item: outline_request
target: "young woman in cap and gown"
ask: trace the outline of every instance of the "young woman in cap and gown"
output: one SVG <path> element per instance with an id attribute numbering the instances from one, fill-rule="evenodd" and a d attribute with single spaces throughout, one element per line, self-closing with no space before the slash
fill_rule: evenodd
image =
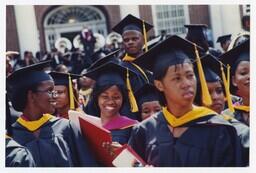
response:
<path id="1" fill-rule="evenodd" d="M 210 54 L 207 54 L 200 59 L 202 64 L 206 82 L 211 98 L 212 104 L 208 105 L 204 105 L 202 101 L 203 96 L 201 90 L 200 82 L 197 82 L 197 94 L 195 100 L 195 104 L 200 106 L 204 106 L 210 109 L 223 116 L 223 118 L 232 124 L 236 129 L 237 135 L 240 139 L 242 146 L 243 162 L 245 166 L 249 164 L 249 127 L 234 118 L 233 114 L 229 115 L 225 114 L 224 110 L 227 107 L 228 110 L 234 112 L 231 96 L 229 91 L 225 72 L 227 71 L 225 65 L 220 62 L 217 58 Z M 198 79 L 198 75 L 197 76 Z"/>
<path id="2" fill-rule="evenodd" d="M 131 76 L 135 74 L 124 67 L 112 62 L 108 63 L 104 64 L 93 70 L 86 73 L 85 75 L 96 81 L 93 89 L 92 96 L 94 101 L 93 106 L 98 110 L 99 114 L 99 119 L 101 126 L 110 131 L 112 136 L 112 140 L 121 144 L 126 144 L 128 142 L 132 128 L 137 122 L 137 121 L 129 118 L 124 115 L 120 114 L 120 111 L 125 102 L 132 102 L 128 99 L 130 99 L 132 93 L 129 94 L 128 92 L 133 92 L 127 88 L 127 83 L 125 82 L 127 77 L 127 72 Z M 135 100 L 134 99 L 134 95 L 131 99 Z"/>
<path id="3" fill-rule="evenodd" d="M 249 45 L 250 41 L 249 39 L 247 40 L 236 47 L 227 52 L 220 57 L 220 59 L 226 66 L 230 66 L 231 67 L 230 72 L 230 76 L 231 74 L 229 81 L 230 90 L 231 94 L 241 97 L 241 100 L 233 105 L 235 112 L 233 113 L 235 118 L 248 126 L 250 125 L 250 62 Z"/>
<path id="4" fill-rule="evenodd" d="M 153 48 L 142 56 L 136 59 L 135 63 L 141 66 L 153 71 L 154 79 L 154 83 L 157 89 L 164 95 L 165 101 L 165 106 L 161 112 L 143 121 L 134 128 L 129 143 L 132 147 L 149 165 L 165 167 L 172 167 L 187 166 L 194 167 L 211 166 L 215 167 L 232 166 L 241 166 L 241 159 L 240 142 L 236 134 L 235 128 L 222 118 L 215 112 L 205 107 L 196 107 L 193 103 L 196 92 L 196 80 L 193 68 L 192 62 L 196 59 L 198 67 L 200 66 L 199 55 L 195 54 L 195 50 L 200 48 L 177 36 L 171 36 Z M 204 78 L 202 75 L 200 79 L 202 82 Z"/>
<path id="5" fill-rule="evenodd" d="M 69 121 L 65 119 L 61 119 L 51 115 L 54 111 L 55 99 L 56 93 L 54 90 L 54 82 L 50 75 L 43 71 L 43 68 L 49 65 L 49 61 L 47 62 L 43 62 L 19 69 L 10 75 L 7 79 L 7 84 L 11 86 L 10 96 L 13 107 L 18 111 L 23 113 L 12 126 L 12 138 L 18 143 L 28 149 L 32 156 L 37 167 L 59 167 L 82 166 L 96 166 L 97 164 L 89 150 L 85 139 L 81 137 L 77 127 Z"/>

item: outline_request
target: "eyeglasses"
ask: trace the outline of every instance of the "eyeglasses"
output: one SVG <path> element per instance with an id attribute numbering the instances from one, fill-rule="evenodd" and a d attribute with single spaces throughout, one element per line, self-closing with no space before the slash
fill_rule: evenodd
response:
<path id="1" fill-rule="evenodd" d="M 58 92 L 54 90 L 49 91 L 51 90 L 37 90 L 34 92 L 39 92 L 46 93 L 51 97 L 57 97 L 58 96 Z"/>

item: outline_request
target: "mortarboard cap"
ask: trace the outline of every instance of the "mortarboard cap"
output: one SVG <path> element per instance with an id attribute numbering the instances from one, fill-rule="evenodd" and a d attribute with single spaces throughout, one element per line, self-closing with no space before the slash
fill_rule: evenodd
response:
<path id="1" fill-rule="evenodd" d="M 193 43 L 178 36 L 174 35 L 169 37 L 165 40 L 161 42 L 153 47 L 147 52 L 142 55 L 135 60 L 134 63 L 138 64 L 138 65 L 155 73 L 161 69 L 166 66 L 170 66 L 183 63 L 185 59 L 190 59 L 193 61 L 197 60 L 196 59 L 195 50 Z M 197 49 L 201 50 L 203 49 L 197 46 Z"/>
<path id="2" fill-rule="evenodd" d="M 95 80 L 97 85 L 99 86 L 110 85 L 117 85 L 126 86 L 126 87 L 128 91 L 128 96 L 132 112 L 136 112 L 139 110 L 138 109 L 135 97 L 134 97 L 129 78 L 130 75 L 136 75 L 136 73 L 121 65 L 113 62 L 108 62 L 86 73 L 85 76 L 89 77 L 94 80 Z"/>
<path id="3" fill-rule="evenodd" d="M 184 25 L 184 27 L 188 28 L 188 30 L 187 34 L 185 38 L 190 41 L 195 43 L 199 46 L 200 46 L 206 50 L 208 50 L 207 35 L 207 30 L 208 26 L 204 24 L 190 24 L 188 25 Z"/>
<path id="4" fill-rule="evenodd" d="M 226 35 L 220 36 L 218 37 L 216 42 L 218 43 L 218 42 L 222 44 L 229 40 L 231 40 L 231 34 Z"/>
<path id="5" fill-rule="evenodd" d="M 134 94 L 136 98 L 136 100 L 139 106 L 141 106 L 143 103 L 153 101 L 158 101 L 160 102 L 159 92 L 154 85 L 150 84 L 145 84 L 144 86 L 139 89 L 139 90 L 134 93 Z"/>
<path id="6" fill-rule="evenodd" d="M 135 30 L 141 32 L 143 34 L 145 46 L 145 50 L 148 51 L 147 40 L 147 33 L 153 26 L 150 24 L 130 14 L 129 14 L 120 22 L 115 26 L 112 30 L 122 35 L 125 31 L 131 30 Z"/>
<path id="7" fill-rule="evenodd" d="M 55 85 L 69 85 L 69 75 L 73 81 L 73 79 L 77 79 L 83 76 L 81 75 L 67 73 L 55 72 L 51 72 L 48 74 L 50 74 L 54 81 Z"/>
<path id="8" fill-rule="evenodd" d="M 201 35 L 205 36 L 206 32 L 206 31 L 208 27 L 206 24 L 188 24 L 183 26 L 188 29 L 187 36 L 187 37 L 189 36 L 193 36 L 191 35 L 196 36 L 201 36 Z"/>
<path id="9" fill-rule="evenodd" d="M 231 66 L 231 72 L 233 75 L 238 65 L 241 61 L 250 61 L 250 54 L 249 56 L 250 50 L 250 38 L 239 45 L 225 53 L 220 56 L 219 58 L 226 66 L 229 65 Z"/>
<path id="10" fill-rule="evenodd" d="M 116 50 L 110 53 L 104 57 L 96 61 L 87 68 L 87 71 L 90 71 L 108 62 L 112 61 L 116 62 L 121 61 L 117 56 L 117 55 L 120 51 L 120 49 Z"/>
<path id="11" fill-rule="evenodd" d="M 42 62 L 39 62 L 39 63 L 24 67 L 17 70 L 12 73 L 7 79 L 8 83 L 14 87 L 15 88 L 27 87 L 38 83 L 47 80 L 52 80 L 52 78 L 44 71 L 43 71 L 46 67 L 50 66 L 51 61 L 46 61 Z"/>
<path id="12" fill-rule="evenodd" d="M 112 30 L 122 35 L 124 31 L 131 30 L 135 30 L 140 32 L 143 33 L 143 20 L 140 19 L 130 14 L 128 15 L 123 19 L 115 26 L 114 26 Z M 145 26 L 146 33 L 147 32 L 153 27 L 150 23 L 144 22 Z"/>
<path id="13" fill-rule="evenodd" d="M 203 68 L 206 81 L 207 82 L 216 82 L 221 80 L 221 62 L 219 62 L 219 60 L 214 56 L 210 54 L 207 54 L 201 58 L 201 61 Z"/>
<path id="14" fill-rule="evenodd" d="M 103 86 L 106 85 L 121 85 L 125 86 L 125 84 L 127 68 L 123 66 L 113 62 L 107 62 L 98 67 L 86 72 L 84 75 L 91 78 L 91 79 L 95 80 L 97 84 Z M 134 75 L 133 71 L 130 71 L 129 69 L 130 74 L 133 75 Z"/>

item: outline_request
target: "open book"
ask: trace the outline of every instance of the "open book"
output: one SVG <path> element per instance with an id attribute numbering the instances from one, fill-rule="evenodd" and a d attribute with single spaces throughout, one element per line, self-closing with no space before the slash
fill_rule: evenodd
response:
<path id="1" fill-rule="evenodd" d="M 104 165 L 105 166 L 128 167 L 140 166 L 144 166 L 146 164 L 145 163 L 130 146 L 126 145 L 124 145 L 114 151 L 114 155 L 110 155 L 106 148 L 103 147 L 103 143 L 106 142 L 112 143 L 112 141 L 111 132 L 101 126 L 100 119 L 97 117 L 90 116 L 80 112 L 70 110 L 69 113 L 69 119 L 77 124 L 80 129 L 82 134 L 86 139 L 86 141 L 88 141 L 90 147 L 98 161 Z"/>

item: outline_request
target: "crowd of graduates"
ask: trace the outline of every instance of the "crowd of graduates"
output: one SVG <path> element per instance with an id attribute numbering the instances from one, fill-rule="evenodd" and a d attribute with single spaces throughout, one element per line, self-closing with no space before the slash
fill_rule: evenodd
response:
<path id="1" fill-rule="evenodd" d="M 81 112 L 85 116 L 93 118 L 101 126 L 112 133 L 112 143 L 101 146 L 111 153 L 119 146 L 127 144 L 144 160 L 147 166 L 162 167 L 240 167 L 249 166 L 250 86 L 250 35 L 248 31 L 231 38 L 231 35 L 220 36 L 218 40 L 223 48 L 223 52 L 209 46 L 205 32 L 208 26 L 201 24 L 184 26 L 189 29 L 185 38 L 174 35 L 170 35 L 152 44 L 147 44 L 147 32 L 154 26 L 129 14 L 112 29 L 121 35 L 123 40 L 122 48 L 112 51 L 103 57 L 99 57 L 87 66 L 76 71 L 74 66 L 70 69 L 62 63 L 58 66 L 54 66 L 52 58 L 29 64 L 17 69 L 7 70 L 6 119 L 6 167 L 99 167 L 107 165 L 99 161 L 88 141 L 78 125 L 69 119 L 69 110 Z M 14 52 L 8 52 L 7 56 L 12 57 Z"/>

